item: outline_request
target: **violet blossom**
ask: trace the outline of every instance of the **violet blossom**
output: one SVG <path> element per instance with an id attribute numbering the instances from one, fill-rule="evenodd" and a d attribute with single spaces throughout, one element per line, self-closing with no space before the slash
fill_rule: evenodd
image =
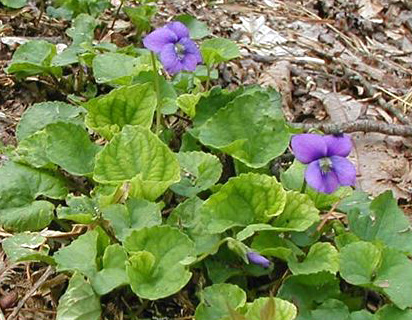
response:
<path id="1" fill-rule="evenodd" d="M 168 73 L 173 74 L 177 73 L 183 70 L 186 71 L 195 71 L 197 65 L 203 61 L 199 50 L 193 40 L 190 39 L 188 29 L 182 22 L 171 22 L 162 27 L 157 29 L 150 33 L 143 39 L 143 43 L 146 48 L 158 54 L 165 69 Z"/>
<path id="2" fill-rule="evenodd" d="M 291 146 L 296 159 L 305 164 L 308 164 L 305 174 L 305 179 L 308 185 L 320 192 L 327 193 L 332 193 L 340 186 L 351 186 L 355 184 L 356 180 L 356 170 L 353 164 L 346 158 L 352 150 L 352 143 L 349 135 L 344 134 L 338 135 L 300 134 L 299 134 L 292 137 Z"/>
<path id="3" fill-rule="evenodd" d="M 264 268 L 269 268 L 271 262 L 267 259 L 261 255 L 255 252 L 248 252 L 247 255 L 249 262 L 260 266 Z"/>

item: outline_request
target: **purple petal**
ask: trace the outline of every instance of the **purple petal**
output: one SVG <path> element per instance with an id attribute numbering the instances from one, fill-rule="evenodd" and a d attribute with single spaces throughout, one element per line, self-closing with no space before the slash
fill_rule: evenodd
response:
<path id="1" fill-rule="evenodd" d="M 247 255 L 249 262 L 254 264 L 262 266 L 264 268 L 269 268 L 271 262 L 267 259 L 259 254 L 255 252 L 248 252 Z"/>
<path id="2" fill-rule="evenodd" d="M 197 63 L 201 63 L 202 61 L 202 57 L 200 52 L 195 42 L 193 41 L 189 38 L 183 38 L 179 40 L 179 42 L 185 49 L 185 54 L 191 54 L 195 55 L 196 59 L 197 59 Z"/>
<path id="3" fill-rule="evenodd" d="M 344 157 L 348 156 L 351 151 L 352 147 L 352 143 L 351 138 L 350 136 L 346 134 L 341 134 L 343 135 L 325 135 L 324 138 L 325 142 L 327 146 L 327 156 L 340 156 Z"/>
<path id="4" fill-rule="evenodd" d="M 321 170 L 319 161 L 312 161 L 308 166 L 305 172 L 305 178 L 309 186 L 320 192 L 325 193 L 332 193 L 339 187 L 339 183 L 338 178 L 334 171 L 330 171 L 324 174 Z"/>
<path id="5" fill-rule="evenodd" d="M 191 54 L 186 54 L 181 61 L 183 68 L 183 70 L 188 71 L 195 71 L 196 69 L 197 63 L 197 59 L 195 55 Z"/>
<path id="6" fill-rule="evenodd" d="M 189 37 L 189 30 L 183 23 L 176 21 L 174 22 L 168 23 L 165 27 L 172 31 L 177 37 L 179 39 L 187 37 Z"/>
<path id="7" fill-rule="evenodd" d="M 172 44 L 177 43 L 178 39 L 174 32 L 173 32 L 167 28 L 163 27 L 155 30 L 149 34 L 143 39 L 143 43 L 146 48 L 157 53 L 160 53 L 167 44 Z"/>
<path id="8" fill-rule="evenodd" d="M 332 169 L 335 173 L 338 179 L 340 185 L 346 186 L 350 186 L 355 185 L 356 181 L 356 169 L 354 165 L 347 159 L 343 157 L 337 156 L 332 156 L 330 158 L 332 162 Z"/>
<path id="9" fill-rule="evenodd" d="M 296 158 L 301 162 L 306 164 L 318 159 L 326 156 L 327 152 L 327 147 L 322 135 L 314 134 L 299 134 L 292 137 L 291 146 L 292 146 L 292 150 Z"/>
<path id="10" fill-rule="evenodd" d="M 180 61 L 176 52 L 174 44 L 166 44 L 160 54 L 160 59 L 166 71 L 171 74 L 174 74 L 182 70 L 183 68 L 181 61 Z"/>

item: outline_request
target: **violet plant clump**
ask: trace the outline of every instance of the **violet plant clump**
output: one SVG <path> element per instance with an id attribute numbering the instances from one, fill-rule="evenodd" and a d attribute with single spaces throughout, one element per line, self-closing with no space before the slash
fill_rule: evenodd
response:
<path id="1" fill-rule="evenodd" d="M 198 48 L 194 41 L 190 39 L 189 30 L 183 23 L 175 21 L 155 30 L 149 34 L 143 39 L 143 43 L 146 48 L 158 54 L 163 65 L 166 71 L 171 74 L 175 74 L 181 71 L 195 71 L 197 65 L 202 62 L 202 57 Z"/>
<path id="2" fill-rule="evenodd" d="M 350 154 L 352 147 L 352 143 L 349 135 L 344 134 L 340 135 L 322 135 L 308 133 L 310 134 L 300 134 L 293 136 L 291 143 L 292 150 L 297 160 L 308 165 L 305 174 L 305 179 L 308 185 L 320 192 L 325 193 L 332 193 L 340 186 L 353 186 L 356 181 L 356 170 L 354 166 L 346 157 Z"/>

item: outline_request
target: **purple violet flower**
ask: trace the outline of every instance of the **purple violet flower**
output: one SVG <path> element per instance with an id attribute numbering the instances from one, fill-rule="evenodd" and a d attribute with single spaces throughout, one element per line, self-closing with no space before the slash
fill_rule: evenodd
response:
<path id="1" fill-rule="evenodd" d="M 177 73 L 183 70 L 186 71 L 195 71 L 197 65 L 203 61 L 199 50 L 194 42 L 189 37 L 189 30 L 182 22 L 171 22 L 166 25 L 153 31 L 143 39 L 143 43 L 146 48 L 160 55 L 160 59 L 164 67 L 168 73 L 173 74 Z"/>
<path id="2" fill-rule="evenodd" d="M 247 255 L 249 262 L 260 266 L 264 268 L 269 268 L 271 262 L 267 259 L 259 254 L 255 252 L 248 252 Z"/>
<path id="3" fill-rule="evenodd" d="M 355 184 L 356 180 L 356 170 L 353 164 L 346 158 L 352 150 L 352 144 L 350 136 L 345 134 L 337 135 L 299 134 L 292 137 L 291 146 L 296 159 L 305 164 L 308 164 L 305 174 L 305 179 L 308 185 L 320 192 L 327 193 L 332 193 L 340 186 L 351 186 Z"/>

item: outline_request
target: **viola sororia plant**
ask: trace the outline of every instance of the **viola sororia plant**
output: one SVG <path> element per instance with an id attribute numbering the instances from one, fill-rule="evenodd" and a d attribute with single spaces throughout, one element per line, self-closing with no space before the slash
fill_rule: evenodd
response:
<path id="1" fill-rule="evenodd" d="M 65 101 L 47 101 L 31 105 L 22 116 L 16 131 L 18 146 L 7 153 L 8 160 L 0 167 L 0 225 L 11 235 L 2 241 L 3 249 L 12 262 L 31 261 L 48 264 L 71 279 L 60 297 L 57 313 L 58 320 L 101 319 L 105 301 L 119 297 L 139 305 L 139 317 L 157 317 L 153 310 L 185 295 L 192 306 L 184 311 L 197 320 L 319 320 L 324 319 L 363 320 L 412 319 L 412 234 L 409 223 L 389 190 L 374 199 L 355 189 L 356 171 L 348 156 L 352 149 L 351 136 L 298 132 L 286 122 L 282 112 L 280 95 L 275 89 L 252 86 L 229 90 L 215 86 L 210 89 L 218 65 L 239 57 L 240 51 L 232 41 L 218 38 L 194 41 L 209 34 L 205 24 L 187 15 L 148 33 L 136 47 L 118 48 L 113 44 L 94 42 L 93 36 L 97 21 L 91 16 L 80 14 L 68 33 L 74 43 L 58 54 L 54 45 L 43 41 L 31 41 L 18 48 L 7 71 L 21 79 L 34 75 L 46 76 L 71 92 Z M 126 10 L 136 25 L 148 26 L 155 11 L 150 3 L 145 10 Z M 297 160 L 286 165 L 278 178 L 270 169 L 283 155 L 291 151 Z M 82 70 L 76 87 L 71 87 L 65 74 L 75 65 Z M 172 315 L 161 311 L 161 316 L 171 318 L 179 314 L 182 304 L 178 302 Z M 335 219 L 329 219 L 332 212 L 339 212 Z"/>

